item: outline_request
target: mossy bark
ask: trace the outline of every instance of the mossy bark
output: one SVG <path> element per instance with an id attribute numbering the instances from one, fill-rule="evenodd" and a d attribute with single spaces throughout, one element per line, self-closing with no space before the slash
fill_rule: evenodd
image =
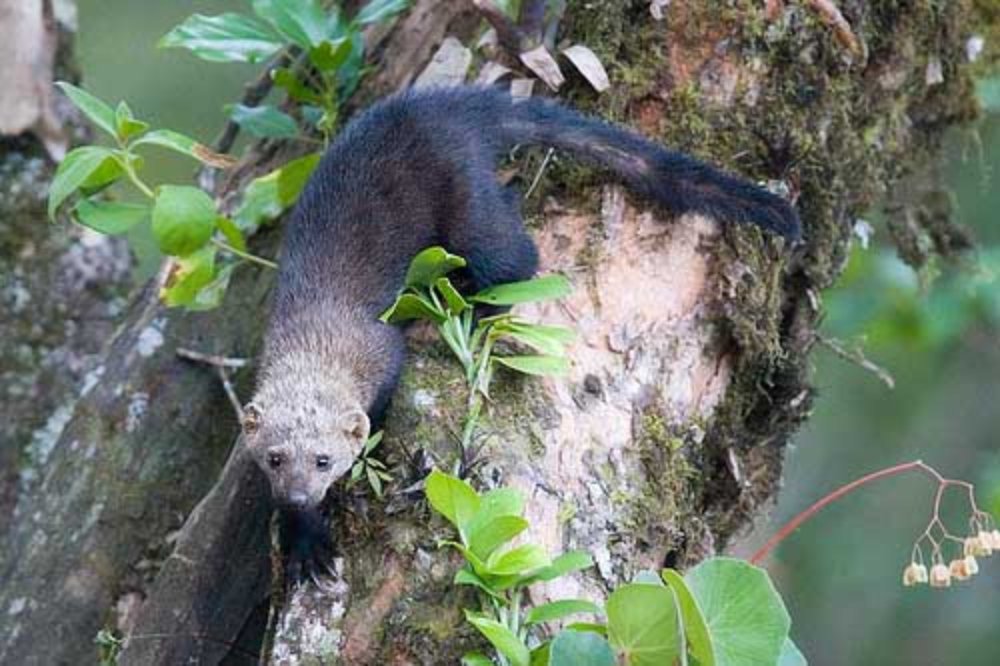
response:
<path id="1" fill-rule="evenodd" d="M 537 596 L 601 595 L 640 568 L 688 564 L 720 550 L 774 496 L 786 440 L 809 412 L 808 357 L 821 311 L 821 294 L 841 272 L 857 216 L 935 152 L 943 129 L 972 115 L 974 107 L 964 51 L 972 14 L 967 2 L 839 2 L 863 49 L 851 52 L 808 3 L 768 3 L 733 1 L 671 4 L 664 22 L 653 21 L 646 1 L 569 4 L 562 35 L 595 49 L 609 70 L 614 87 L 601 97 L 572 79 L 565 98 L 750 178 L 789 188 L 806 225 L 805 244 L 794 250 L 754 229 L 724 228 L 703 218 L 668 219 L 595 173 L 556 159 L 525 205 L 547 269 L 565 271 L 577 287 L 566 303 L 523 313 L 572 325 L 579 331 L 568 378 L 542 381 L 500 376 L 484 428 L 486 461 L 475 483 L 515 485 L 527 494 L 533 538 L 554 552 L 578 547 L 593 552 L 598 567 L 582 577 L 537 592 Z M 237 429 L 212 374 L 175 359 L 178 344 L 235 356 L 254 354 L 272 275 L 247 268 L 218 312 L 194 315 L 162 310 L 151 293 L 140 294 L 102 359 L 103 376 L 75 405 L 42 470 L 45 479 L 21 499 L 0 564 L 0 661 L 70 663 L 86 652 L 101 625 L 131 629 L 121 663 L 243 662 L 267 587 L 266 501 L 259 477 L 237 453 L 197 511 L 191 509 L 218 475 Z M 266 652 L 271 663 L 453 664 L 478 638 L 464 623 L 460 609 L 476 605 L 473 595 L 450 584 L 458 561 L 435 545 L 448 531 L 413 488 L 432 465 L 451 467 L 466 388 L 444 347 L 417 332 L 382 447 L 395 477 L 385 500 L 374 500 L 361 489 L 337 489 L 338 580 L 326 590 L 308 586 L 274 595 Z M 449 27 L 470 38 L 465 2 L 421 2 L 377 50 L 382 66 L 364 93 L 372 97 L 411 80 Z M 257 151 L 226 187 L 237 188 L 269 153 Z M 520 179 L 533 180 L 537 155 L 514 157 Z M 113 607 L 147 596 L 139 613 L 115 618 Z M 239 547 L 239 558 L 227 567 L 227 553 Z M 944 78 L 927 76 L 932 60 Z M 273 249 L 276 233 L 257 241 Z"/>

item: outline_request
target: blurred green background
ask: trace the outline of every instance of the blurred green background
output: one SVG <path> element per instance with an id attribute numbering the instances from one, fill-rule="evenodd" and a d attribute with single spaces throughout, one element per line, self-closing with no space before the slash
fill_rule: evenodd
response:
<path id="1" fill-rule="evenodd" d="M 814 415 L 788 453 L 786 483 L 773 514 L 735 550 L 745 556 L 787 519 L 834 487 L 877 468 L 921 457 L 945 474 L 976 482 L 983 505 L 1000 515 L 1000 304 L 1000 285 L 991 275 L 1000 271 L 1000 173 L 993 159 L 1000 154 L 1000 113 L 993 112 L 972 128 L 953 131 L 940 167 L 945 182 L 954 193 L 962 221 L 974 228 L 982 245 L 973 270 L 948 269 L 925 291 L 913 271 L 896 259 L 883 225 L 874 221 L 875 233 L 870 249 L 855 248 L 846 276 L 824 298 L 828 313 L 824 332 L 848 345 L 864 337 L 866 354 L 896 377 L 893 391 L 869 373 L 817 347 L 815 381 L 819 391 Z M 899 582 L 913 542 L 930 518 L 934 484 L 916 474 L 878 482 L 829 508 L 782 545 L 768 563 L 793 616 L 793 636 L 814 665 L 868 664 L 994 666 L 1000 663 L 1000 555 L 982 561 L 979 577 L 948 590 L 904 589 Z M 110 101 L 126 98 L 139 117 L 210 142 L 226 120 L 222 105 L 236 100 L 256 69 L 250 66 L 202 64 L 184 52 L 156 50 L 155 43 L 163 33 L 194 11 L 213 14 L 246 8 L 247 0 L 144 2 L 132 0 L 79 0 L 79 55 L 87 89 Z M 149 171 L 151 182 L 183 182 L 194 174 L 193 163 L 166 152 Z M 963 511 L 958 492 L 945 503 L 955 531 L 964 529 Z"/>

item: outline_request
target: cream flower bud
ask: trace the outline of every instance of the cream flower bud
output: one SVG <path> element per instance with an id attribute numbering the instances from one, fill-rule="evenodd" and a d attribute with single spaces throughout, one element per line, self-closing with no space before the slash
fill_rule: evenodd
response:
<path id="1" fill-rule="evenodd" d="M 928 582 L 928 573 L 925 565 L 912 562 L 904 569 L 903 580 L 903 584 L 907 587 Z"/>
<path id="2" fill-rule="evenodd" d="M 964 556 L 985 556 L 990 554 L 991 550 L 987 550 L 988 543 L 984 544 L 978 535 L 965 538 L 963 542 L 963 552 Z"/>
<path id="3" fill-rule="evenodd" d="M 996 550 L 1000 551 L 1000 530 L 994 529 L 990 532 L 992 548 Z"/>
<path id="4" fill-rule="evenodd" d="M 971 575 L 967 567 L 966 558 L 956 559 L 951 561 L 949 567 L 949 571 L 952 578 L 961 581 L 967 580 Z"/>
<path id="5" fill-rule="evenodd" d="M 964 560 L 967 571 L 970 576 L 976 575 L 979 571 L 978 564 L 974 556 L 967 556 Z"/>
<path id="6" fill-rule="evenodd" d="M 930 586 L 939 588 L 944 587 L 949 587 L 951 583 L 951 574 L 948 566 L 941 564 L 936 564 L 930 569 L 929 582 Z"/>
<path id="7" fill-rule="evenodd" d="M 981 556 L 988 556 L 992 555 L 992 551 L 995 549 L 994 546 L 992 534 L 981 529 L 978 533 L 977 537 L 982 551 Z"/>

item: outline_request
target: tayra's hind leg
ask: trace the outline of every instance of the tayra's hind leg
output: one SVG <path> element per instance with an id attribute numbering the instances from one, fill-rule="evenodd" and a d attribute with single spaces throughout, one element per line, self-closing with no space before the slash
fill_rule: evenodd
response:
<path id="1" fill-rule="evenodd" d="M 467 272 L 476 291 L 493 285 L 530 279 L 538 268 L 538 253 L 533 240 L 525 228 L 519 210 L 519 193 L 513 190 L 503 191 L 498 187 L 487 196 L 480 196 L 470 211 L 469 219 L 448 238 L 450 249 L 464 257 L 467 262 Z"/>

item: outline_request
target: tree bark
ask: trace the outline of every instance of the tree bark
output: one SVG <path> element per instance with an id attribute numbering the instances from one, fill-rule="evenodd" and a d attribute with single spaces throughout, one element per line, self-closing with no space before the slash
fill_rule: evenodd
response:
<path id="1" fill-rule="evenodd" d="M 537 592 L 537 596 L 600 596 L 641 568 L 688 564 L 716 552 L 774 496 L 786 440 L 809 411 L 808 358 L 821 308 L 820 290 L 830 285 L 842 268 L 856 216 L 905 173 L 933 154 L 942 131 L 974 109 L 963 52 L 972 10 L 962 1 L 934 11 L 919 4 L 841 2 L 842 23 L 831 22 L 811 3 L 734 8 L 727 3 L 672 3 L 661 23 L 649 16 L 649 2 L 569 3 L 562 37 L 594 48 L 611 74 L 613 89 L 598 98 L 572 77 L 567 97 L 579 106 L 637 127 L 646 135 L 758 180 L 779 181 L 790 188 L 806 225 L 805 245 L 794 250 L 754 229 L 720 228 L 714 221 L 696 217 L 669 219 L 588 170 L 555 159 L 524 204 L 547 269 L 569 274 L 576 292 L 563 302 L 522 313 L 577 329 L 569 377 L 542 381 L 500 376 L 486 422 L 486 460 L 476 482 L 516 486 L 527 495 L 532 538 L 554 553 L 578 547 L 594 554 L 596 570 Z M 452 431 L 461 423 L 464 388 L 457 366 L 430 336 L 412 335 L 410 360 L 390 414 L 384 451 L 396 477 L 384 502 L 341 489 L 335 515 L 338 580 L 326 590 L 309 585 L 269 596 L 268 503 L 261 477 L 236 448 L 219 476 L 237 428 L 212 374 L 175 358 L 177 345 L 229 355 L 254 355 L 272 275 L 246 268 L 221 309 L 204 315 L 162 310 L 152 288 L 139 295 L 102 359 L 100 380 L 80 397 L 45 462 L 42 480 L 22 496 L 0 560 L 0 663 L 75 663 L 103 625 L 127 632 L 124 664 L 247 662 L 260 646 L 262 603 L 273 607 L 264 650 L 270 663 L 451 664 L 476 641 L 460 611 L 476 602 L 450 584 L 457 562 L 435 545 L 448 531 L 411 488 L 433 464 L 449 469 L 457 450 Z M 467 3 L 420 1 L 375 50 L 378 70 L 361 94 L 364 100 L 412 82 L 449 29 L 472 44 Z M 232 193 L 276 156 L 257 150 L 226 185 Z M 531 152 L 514 157 L 519 179 L 534 181 L 540 159 Z M 257 239 L 261 253 L 274 252 L 277 233 Z M 940 64 L 943 81 L 926 74 L 931 61 Z"/>

